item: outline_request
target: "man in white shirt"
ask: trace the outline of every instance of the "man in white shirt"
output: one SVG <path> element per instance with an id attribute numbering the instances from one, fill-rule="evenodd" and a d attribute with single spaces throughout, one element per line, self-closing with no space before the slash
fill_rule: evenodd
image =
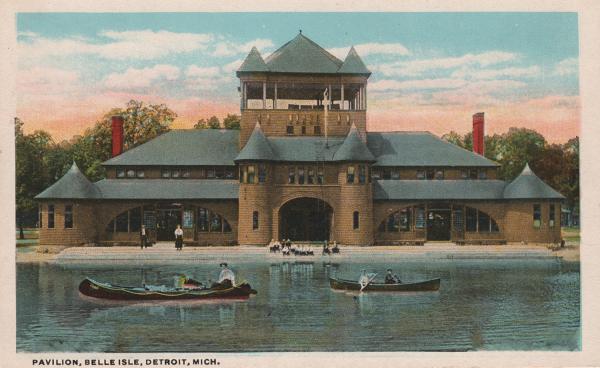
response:
<path id="1" fill-rule="evenodd" d="M 226 263 L 221 263 L 220 265 L 222 269 L 219 276 L 218 282 L 221 283 L 225 282 L 227 280 L 232 283 L 231 284 L 231 285 L 235 285 L 235 276 L 234 272 L 230 269 L 228 268 L 228 264 Z"/>

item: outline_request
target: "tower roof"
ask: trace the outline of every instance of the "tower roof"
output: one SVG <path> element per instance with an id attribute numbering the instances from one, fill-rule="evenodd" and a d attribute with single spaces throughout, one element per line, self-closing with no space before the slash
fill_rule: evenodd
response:
<path id="1" fill-rule="evenodd" d="M 370 162 L 376 161 L 374 157 L 360 137 L 357 129 L 353 122 L 349 132 L 342 145 L 336 152 L 333 158 L 334 161 L 347 161 Z"/>
<path id="2" fill-rule="evenodd" d="M 338 73 L 351 74 L 369 74 L 371 73 L 366 66 L 358 54 L 353 46 L 352 46 L 347 55 L 341 67 L 339 68 Z"/>
<path id="3" fill-rule="evenodd" d="M 565 199 L 565 197 L 556 191 L 538 177 L 530 168 L 527 163 L 520 175 L 509 184 L 508 184 L 504 190 L 504 199 Z"/>
<path id="4" fill-rule="evenodd" d="M 256 48 L 252 49 L 236 73 L 255 72 L 294 73 L 327 74 L 370 74 L 370 72 L 357 54 L 355 49 L 352 47 L 344 62 L 323 48 L 300 32 L 297 36 L 283 45 L 263 60 Z"/>
<path id="5" fill-rule="evenodd" d="M 100 197 L 100 193 L 93 183 L 91 183 L 79 169 L 74 161 L 71 167 L 64 176 L 41 193 L 36 196 L 35 199 L 91 199 Z"/>
<path id="6" fill-rule="evenodd" d="M 241 161 L 270 161 L 275 160 L 276 157 L 258 122 L 257 122 L 253 131 L 248 141 L 235 159 L 236 162 Z"/>
<path id="7" fill-rule="evenodd" d="M 250 52 L 244 61 L 239 68 L 237 72 L 265 72 L 269 70 L 258 50 L 256 47 L 252 47 Z"/>

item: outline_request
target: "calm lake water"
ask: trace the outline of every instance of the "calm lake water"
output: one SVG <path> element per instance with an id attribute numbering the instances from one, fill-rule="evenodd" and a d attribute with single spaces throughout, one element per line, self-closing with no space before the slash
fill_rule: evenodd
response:
<path id="1" fill-rule="evenodd" d="M 485 260 L 391 259 L 386 263 L 374 263 L 365 257 L 335 262 L 279 262 L 262 261 L 231 263 L 239 278 L 248 280 L 259 294 L 244 302 L 179 304 L 133 304 L 99 303 L 81 298 L 76 287 L 84 277 L 120 284 L 139 285 L 143 275 L 148 284 L 172 284 L 174 275 L 179 272 L 204 280 L 218 277 L 218 264 L 138 265 L 53 265 L 17 264 L 17 350 L 31 352 L 51 351 L 148 352 L 307 351 L 454 351 L 479 350 L 580 350 L 580 282 L 579 263 L 568 263 L 550 259 L 489 259 Z M 383 273 L 388 266 L 393 268 L 404 282 L 440 277 L 442 281 L 440 292 L 404 294 L 366 293 L 362 295 L 331 291 L 327 278 L 333 274 L 349 278 L 358 278 L 361 268 Z"/>

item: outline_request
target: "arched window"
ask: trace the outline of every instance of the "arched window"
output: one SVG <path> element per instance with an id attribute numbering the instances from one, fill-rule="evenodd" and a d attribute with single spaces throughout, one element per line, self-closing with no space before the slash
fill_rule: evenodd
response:
<path id="1" fill-rule="evenodd" d="M 197 232 L 211 232 L 220 233 L 218 232 L 228 233 L 232 231 L 230 225 L 226 219 L 222 216 L 216 213 L 205 208 L 197 208 Z"/>
<path id="2" fill-rule="evenodd" d="M 108 232 L 136 232 L 140 231 L 141 226 L 142 222 L 142 216 L 141 207 L 137 207 L 123 212 L 118 215 L 107 225 L 106 230 Z"/>
<path id="3" fill-rule="evenodd" d="M 407 207 L 391 214 L 384 220 L 380 224 L 378 230 L 380 232 L 389 232 L 410 231 L 412 226 L 413 212 L 413 207 Z"/>
<path id="4" fill-rule="evenodd" d="M 498 232 L 499 228 L 496 221 L 490 216 L 486 213 L 477 209 L 470 207 L 465 207 L 466 219 L 465 224 L 467 232 Z"/>

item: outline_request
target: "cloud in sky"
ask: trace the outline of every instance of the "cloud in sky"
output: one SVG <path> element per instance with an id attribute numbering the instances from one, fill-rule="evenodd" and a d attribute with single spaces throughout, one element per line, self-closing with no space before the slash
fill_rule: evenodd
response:
<path id="1" fill-rule="evenodd" d="M 222 116 L 239 110 L 236 71 L 253 45 L 258 47 L 265 58 L 277 45 L 273 40 L 250 34 L 244 39 L 214 32 L 197 33 L 142 29 L 122 31 L 103 29 L 94 35 L 53 37 L 30 31 L 19 31 L 18 115 L 26 121 L 26 129 L 44 128 L 58 137 L 67 138 L 97 120 L 107 109 L 124 105 L 131 97 L 151 103 L 165 103 L 179 114 L 174 127 L 186 127 L 201 118 L 213 115 Z M 551 63 L 546 76 L 540 63 L 533 62 L 522 52 L 492 49 L 452 54 L 436 50 L 412 50 L 402 42 L 364 42 L 354 45 L 360 56 L 368 59 L 367 65 L 373 72 L 369 82 L 369 128 L 388 130 L 408 129 L 429 130 L 441 135 L 457 125 L 469 128 L 469 117 L 473 112 L 485 109 L 498 129 L 527 123 L 534 127 L 556 127 L 560 122 L 574 128 L 566 133 L 564 129 L 549 134 L 557 138 L 561 134 L 578 134 L 578 97 L 545 86 L 546 80 L 553 78 L 560 87 L 563 81 L 577 79 L 577 58 L 565 58 Z M 327 50 L 343 59 L 349 51 L 349 46 L 339 46 Z"/>

